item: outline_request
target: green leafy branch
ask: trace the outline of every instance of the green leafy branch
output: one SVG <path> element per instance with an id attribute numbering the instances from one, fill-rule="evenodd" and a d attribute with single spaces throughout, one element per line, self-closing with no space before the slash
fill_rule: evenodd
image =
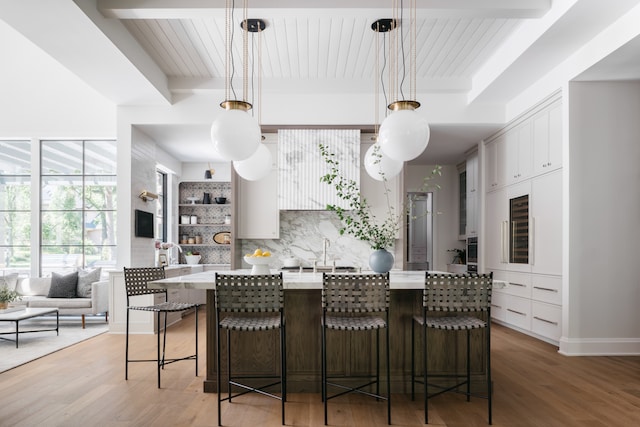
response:
<path id="1" fill-rule="evenodd" d="M 346 233 L 369 244 L 374 250 L 392 248 L 396 238 L 402 226 L 403 217 L 407 215 L 414 200 L 408 200 L 401 212 L 396 213 L 390 199 L 390 191 L 387 178 L 382 174 L 385 195 L 388 209 L 386 218 L 380 223 L 372 213 L 372 209 L 366 198 L 362 197 L 359 187 L 355 181 L 344 177 L 339 168 L 339 163 L 335 154 L 330 151 L 326 145 L 319 143 L 319 148 L 322 158 L 331 170 L 320 178 L 321 182 L 333 186 L 338 197 L 346 201 L 347 209 L 331 204 L 327 205 L 327 210 L 335 212 L 344 226 L 338 231 L 342 235 Z M 424 177 L 422 189 L 439 188 L 439 186 L 430 184 L 429 180 L 441 175 L 441 166 L 436 166 L 430 176 Z M 375 163 L 379 163 L 383 155 L 375 148 L 373 154 L 376 158 Z"/>

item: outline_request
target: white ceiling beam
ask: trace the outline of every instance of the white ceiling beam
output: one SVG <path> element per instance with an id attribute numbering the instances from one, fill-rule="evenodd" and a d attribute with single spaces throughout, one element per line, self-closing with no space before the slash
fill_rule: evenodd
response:
<path id="1" fill-rule="evenodd" d="M 225 5 L 224 1 L 198 0 L 97 0 L 98 9 L 105 17 L 123 19 L 188 19 L 218 16 L 224 11 Z M 520 19 L 538 18 L 544 15 L 551 7 L 551 0 L 420 0 L 416 5 L 418 10 L 434 17 L 453 17 L 506 18 Z M 267 15 L 276 8 L 280 17 L 285 9 L 293 16 L 306 15 L 334 15 L 338 9 L 344 14 L 361 14 L 366 10 L 380 16 L 390 15 L 391 9 L 390 0 L 311 0 L 304 1 L 296 0 L 262 0 L 249 4 L 252 16 Z M 238 1 L 237 8 L 241 7 Z"/>
<path id="2" fill-rule="evenodd" d="M 276 79 L 262 78 L 263 90 L 265 94 L 284 91 L 298 93 L 361 93 L 368 94 L 373 93 L 373 83 L 371 79 L 320 79 L 288 78 Z M 224 90 L 224 79 L 218 78 L 209 79 L 199 78 L 169 78 L 169 89 L 174 93 L 183 93 L 204 94 Z M 471 80 L 464 78 L 440 78 L 438 79 L 418 79 L 417 85 L 422 93 L 467 93 L 471 88 Z"/>
<path id="3" fill-rule="evenodd" d="M 161 71 L 130 35 L 125 30 L 117 37 L 114 31 L 106 31 L 87 16 L 91 9 L 90 1 L 80 0 L 31 0 L 27 2 L 3 1 L 0 10 L 0 18 L 76 75 L 91 87 L 106 98 L 117 104 L 140 103 L 170 103 L 171 94 L 166 85 L 166 79 Z M 107 26 L 123 26 L 119 21 L 109 20 L 111 22 L 101 22 Z M 93 8 L 93 19 L 107 21 Z M 84 11 L 79 5 L 85 6 Z"/>

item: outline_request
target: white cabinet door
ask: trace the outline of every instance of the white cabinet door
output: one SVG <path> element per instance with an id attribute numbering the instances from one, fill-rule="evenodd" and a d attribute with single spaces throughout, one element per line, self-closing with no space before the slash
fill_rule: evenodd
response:
<path id="1" fill-rule="evenodd" d="M 534 159 L 533 170 L 535 176 L 562 167 L 562 127 L 561 106 L 558 102 L 550 108 L 541 112 L 534 117 L 533 156 Z"/>
<path id="2" fill-rule="evenodd" d="M 466 174 L 467 192 L 477 192 L 478 176 L 478 155 L 479 154 L 475 153 L 466 159 Z"/>
<path id="3" fill-rule="evenodd" d="M 556 169 L 562 167 L 562 112 L 561 103 L 553 107 L 549 112 L 549 147 L 548 162 L 549 164 L 547 169 Z"/>
<path id="4" fill-rule="evenodd" d="M 265 143 L 271 152 L 273 161 L 272 169 L 268 176 L 258 181 L 249 181 L 238 177 L 238 229 L 238 238 L 249 239 L 279 239 L 278 179 L 277 160 L 277 143 Z"/>
<path id="5" fill-rule="evenodd" d="M 532 195 L 531 199 L 532 205 L 531 211 L 532 223 L 530 229 L 532 234 L 533 256 L 531 260 L 532 272 L 537 273 L 556 275 L 562 275 L 562 177 L 561 170 L 557 170 L 552 173 L 539 176 L 532 180 Z"/>
<path id="6" fill-rule="evenodd" d="M 478 198 L 477 194 L 478 190 L 478 157 L 477 153 L 467 159 L 466 166 L 466 234 L 474 236 L 478 233 L 477 215 L 478 207 Z"/>
<path id="7" fill-rule="evenodd" d="M 498 188 L 504 184 L 504 178 L 506 174 L 505 166 L 506 162 L 506 154 L 505 150 L 506 142 L 506 138 L 504 134 L 486 145 L 485 178 L 485 191 L 489 192 Z"/>
<path id="8" fill-rule="evenodd" d="M 509 184 L 519 182 L 530 177 L 532 172 L 531 158 L 532 154 L 532 125 L 528 120 L 506 133 L 506 157 L 504 166 L 506 169 L 506 183 Z"/>
<path id="9" fill-rule="evenodd" d="M 507 265 L 506 261 L 505 234 L 505 224 L 508 220 L 508 214 L 506 194 L 505 188 L 495 191 L 486 194 L 486 212 L 485 235 L 484 239 L 485 243 L 484 248 L 485 268 L 491 270 L 504 270 Z"/>

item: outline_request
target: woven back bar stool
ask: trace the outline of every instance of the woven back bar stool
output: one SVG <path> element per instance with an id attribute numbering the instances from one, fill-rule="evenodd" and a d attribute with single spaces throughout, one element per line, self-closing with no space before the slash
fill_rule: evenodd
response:
<path id="1" fill-rule="evenodd" d="M 327 410 L 328 400 L 352 392 L 363 394 L 379 399 L 387 401 L 387 422 L 391 424 L 390 368 L 389 359 L 389 274 L 335 274 L 323 273 L 322 306 L 322 397 L 324 404 L 324 425 L 328 422 Z M 367 382 L 356 387 L 352 387 L 334 382 L 338 377 L 329 377 L 327 370 L 327 340 L 326 333 L 328 329 L 339 331 L 364 332 L 370 332 L 375 331 L 376 341 L 376 367 L 375 378 L 371 375 L 367 376 Z M 380 329 L 386 329 L 386 395 L 380 395 L 380 372 L 379 333 Z M 328 395 L 328 385 L 342 390 L 332 395 Z M 365 389 L 375 384 L 375 392 L 370 392 Z"/>
<path id="2" fill-rule="evenodd" d="M 251 392 L 255 392 L 281 401 L 282 424 L 285 425 L 286 377 L 286 343 L 284 307 L 284 302 L 282 273 L 271 275 L 236 275 L 215 273 L 215 299 L 217 334 L 216 350 L 217 354 L 216 365 L 217 371 L 218 403 L 218 426 L 222 425 L 221 412 L 221 403 Z M 266 376 L 245 376 L 233 375 L 231 371 L 231 332 L 253 332 L 270 331 L 278 328 L 280 332 L 280 375 Z M 223 398 L 221 375 L 221 330 L 226 330 L 227 346 L 227 397 Z M 278 380 L 258 387 L 245 383 L 249 381 L 264 380 L 267 379 L 276 379 Z M 280 396 L 266 391 L 264 389 L 280 384 Z M 235 395 L 232 391 L 232 387 L 241 388 Z"/>
<path id="3" fill-rule="evenodd" d="M 161 379 L 160 374 L 165 365 L 184 360 L 195 360 L 195 375 L 198 376 L 198 304 L 193 303 L 169 302 L 166 289 L 151 289 L 147 287 L 148 282 L 165 278 L 164 267 L 151 267 L 149 268 L 124 268 L 124 275 L 127 297 L 126 325 L 125 366 L 125 379 L 128 380 L 128 363 L 133 362 L 155 362 L 157 366 L 157 387 L 161 388 Z M 157 359 L 129 359 L 129 324 L 130 310 L 156 312 L 158 329 L 157 338 Z M 167 317 L 170 312 L 184 312 L 195 308 L 195 353 L 184 357 L 169 359 L 165 357 L 167 326 Z M 152 305 L 140 306 L 131 305 L 130 299 L 134 296 L 160 294 L 164 295 L 164 301 Z M 160 337 L 161 316 L 164 312 L 164 320 L 162 345 Z"/>
<path id="4" fill-rule="evenodd" d="M 411 365 L 412 387 L 412 400 L 415 396 L 415 382 L 423 383 L 424 389 L 424 404 L 425 424 L 428 424 L 428 399 L 446 392 L 456 392 L 465 394 L 469 402 L 471 396 L 486 398 L 488 402 L 488 423 L 492 425 L 492 395 L 490 349 L 490 328 L 491 318 L 490 307 L 492 287 L 492 274 L 431 274 L 427 272 L 423 294 L 421 315 L 415 315 L 412 324 L 412 361 Z M 433 329 L 466 333 L 466 371 L 463 376 L 457 372 L 452 375 L 428 375 L 428 345 L 427 332 L 429 328 Z M 486 395 L 472 394 L 471 389 L 470 344 L 470 332 L 476 329 L 485 329 L 486 341 Z M 423 376 L 421 381 L 416 379 L 415 366 L 415 324 L 420 326 L 422 332 Z M 455 383 L 438 384 L 428 381 L 437 377 L 453 377 Z M 428 386 L 439 390 L 429 394 Z M 486 313 L 486 321 L 479 317 L 480 313 Z M 464 391 L 460 391 L 461 386 L 466 386 Z"/>

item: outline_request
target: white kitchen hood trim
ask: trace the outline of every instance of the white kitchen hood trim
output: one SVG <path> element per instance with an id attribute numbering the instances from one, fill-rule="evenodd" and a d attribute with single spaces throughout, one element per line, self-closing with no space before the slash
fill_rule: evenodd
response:
<path id="1" fill-rule="evenodd" d="M 320 181 L 320 177 L 330 171 L 321 155 L 318 147 L 321 142 L 328 147 L 330 152 L 334 153 L 339 163 L 340 172 L 348 179 L 352 179 L 360 186 L 360 129 L 286 129 L 278 131 L 279 183 L 278 202 L 279 210 L 324 210 L 328 204 L 349 208 L 343 200 L 337 197 L 335 190 L 332 186 Z"/>

